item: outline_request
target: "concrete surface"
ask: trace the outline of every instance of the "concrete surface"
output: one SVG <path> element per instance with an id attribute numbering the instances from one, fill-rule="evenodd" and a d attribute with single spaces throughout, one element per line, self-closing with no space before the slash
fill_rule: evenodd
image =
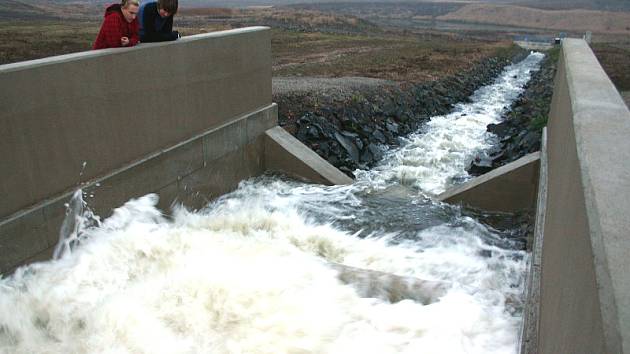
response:
<path id="1" fill-rule="evenodd" d="M 100 177 L 131 162 L 178 143 L 242 115 L 271 104 L 271 71 L 270 32 L 267 28 L 256 27 L 186 37 L 174 42 L 141 45 L 133 48 L 99 50 L 0 66 L 0 119 L 3 123 L 0 166 L 0 219 L 5 218 L 44 199 L 63 193 L 85 181 Z"/>
<path id="2" fill-rule="evenodd" d="M 547 50 L 551 49 L 554 45 L 555 44 L 544 42 L 543 42 L 521 41 L 515 41 L 514 43 L 519 46 L 525 49 L 532 50 Z"/>
<path id="3" fill-rule="evenodd" d="M 453 204 L 463 204 L 478 209 L 502 212 L 512 212 L 529 209 L 533 210 L 535 206 L 539 174 L 539 168 L 540 152 L 535 152 L 473 179 L 463 184 L 448 190 L 436 198 L 441 201 Z"/>
<path id="4" fill-rule="evenodd" d="M 548 128 L 547 153 L 548 160 L 547 199 L 544 218 L 538 346 L 538 353 L 630 353 L 630 245 L 630 145 L 630 112 L 584 40 L 566 39 L 563 44 L 555 85 Z"/>
<path id="5" fill-rule="evenodd" d="M 624 91 L 620 93 L 624 101 L 629 108 L 630 106 L 630 91 Z"/>
<path id="6" fill-rule="evenodd" d="M 349 184 L 352 183 L 352 179 L 340 171 L 300 142 L 290 134 L 280 127 L 276 127 L 269 130 L 265 133 L 265 166 L 269 170 L 279 171 L 295 177 L 322 184 L 333 185 Z"/>
<path id="7" fill-rule="evenodd" d="M 338 278 L 344 283 L 353 286 L 360 297 L 376 298 L 393 303 L 408 299 L 419 302 L 426 305 L 438 301 L 440 297 L 444 296 L 448 290 L 452 285 L 447 282 L 425 280 L 412 277 L 395 275 L 395 274 L 360 268 L 352 267 L 337 263 L 329 263 L 330 266 L 337 271 Z"/>

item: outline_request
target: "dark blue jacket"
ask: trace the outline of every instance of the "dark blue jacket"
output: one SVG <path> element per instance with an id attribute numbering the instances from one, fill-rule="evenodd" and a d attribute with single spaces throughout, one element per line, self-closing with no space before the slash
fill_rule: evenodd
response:
<path id="1" fill-rule="evenodd" d="M 149 2 L 141 5 L 139 10 L 140 38 L 140 42 L 155 42 L 170 41 L 178 39 L 179 35 L 177 31 L 173 31 L 173 15 L 163 18 L 159 14 L 157 4 L 157 2 Z"/>

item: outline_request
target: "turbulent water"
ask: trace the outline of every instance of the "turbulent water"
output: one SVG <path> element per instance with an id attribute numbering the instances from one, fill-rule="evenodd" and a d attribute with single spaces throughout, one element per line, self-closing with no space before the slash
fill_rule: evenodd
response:
<path id="1" fill-rule="evenodd" d="M 496 142 L 484 131 L 517 96 L 543 55 L 533 54 L 519 64 L 508 67 L 495 83 L 476 91 L 471 103 L 457 106 L 453 114 L 433 118 L 421 131 L 405 139 L 400 148 L 388 151 L 381 166 L 369 171 L 358 171 L 354 185 L 330 187 L 308 185 L 270 175 L 243 182 L 236 191 L 193 213 L 179 208 L 169 220 L 155 207 L 157 199 L 153 194 L 126 203 L 96 227 L 75 219 L 72 249 L 65 244 L 60 259 L 24 267 L 0 281 L 0 353 L 460 353 L 516 353 L 527 255 L 512 239 L 466 216 L 457 208 L 435 202 L 429 197 L 466 178 L 465 167 L 473 156 Z M 333 263 L 444 283 L 448 290 L 433 303 L 423 304 L 408 299 L 396 302 L 361 296 L 355 284 L 341 282 Z"/>

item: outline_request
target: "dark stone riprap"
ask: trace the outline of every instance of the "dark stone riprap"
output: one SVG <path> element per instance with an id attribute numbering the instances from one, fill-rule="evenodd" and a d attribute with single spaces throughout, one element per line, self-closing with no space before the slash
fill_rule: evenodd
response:
<path id="1" fill-rule="evenodd" d="M 279 104 L 279 124 L 332 164 L 349 175 L 357 168 L 366 169 L 373 165 L 382 158 L 381 145 L 398 145 L 398 138 L 418 130 L 430 117 L 449 113 L 456 103 L 469 102 L 469 98 L 479 87 L 489 84 L 508 65 L 525 57 L 528 52 L 514 51 L 503 57 L 488 58 L 478 63 L 470 70 L 432 82 L 416 84 L 410 83 L 392 83 L 340 92 L 333 90 L 307 93 L 303 92 L 275 95 L 273 100 Z"/>

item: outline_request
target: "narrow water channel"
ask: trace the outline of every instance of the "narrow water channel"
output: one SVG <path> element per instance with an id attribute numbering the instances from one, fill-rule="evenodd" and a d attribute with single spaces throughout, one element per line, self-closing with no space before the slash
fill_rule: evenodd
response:
<path id="1" fill-rule="evenodd" d="M 356 353 L 515 353 L 521 319 L 523 290 L 528 254 L 508 234 L 491 229 L 455 207 L 435 202 L 431 197 L 468 178 L 464 168 L 476 154 L 497 144 L 486 130 L 516 98 L 543 57 L 535 52 L 521 62 L 506 68 L 494 83 L 477 90 L 469 103 L 458 105 L 450 115 L 434 117 L 418 132 L 404 139 L 400 147 L 387 151 L 381 164 L 370 171 L 357 171 L 354 185 L 329 187 L 305 184 L 277 176 L 265 176 L 242 182 L 238 189 L 195 213 L 177 209 L 172 219 L 164 219 L 153 194 L 128 202 L 97 227 L 84 228 L 80 245 L 58 260 L 31 265 L 0 281 L 0 353 Z M 334 263 L 444 283 L 447 289 L 435 302 L 424 304 L 408 299 L 396 302 L 362 296 L 354 285 L 340 282 Z"/>

